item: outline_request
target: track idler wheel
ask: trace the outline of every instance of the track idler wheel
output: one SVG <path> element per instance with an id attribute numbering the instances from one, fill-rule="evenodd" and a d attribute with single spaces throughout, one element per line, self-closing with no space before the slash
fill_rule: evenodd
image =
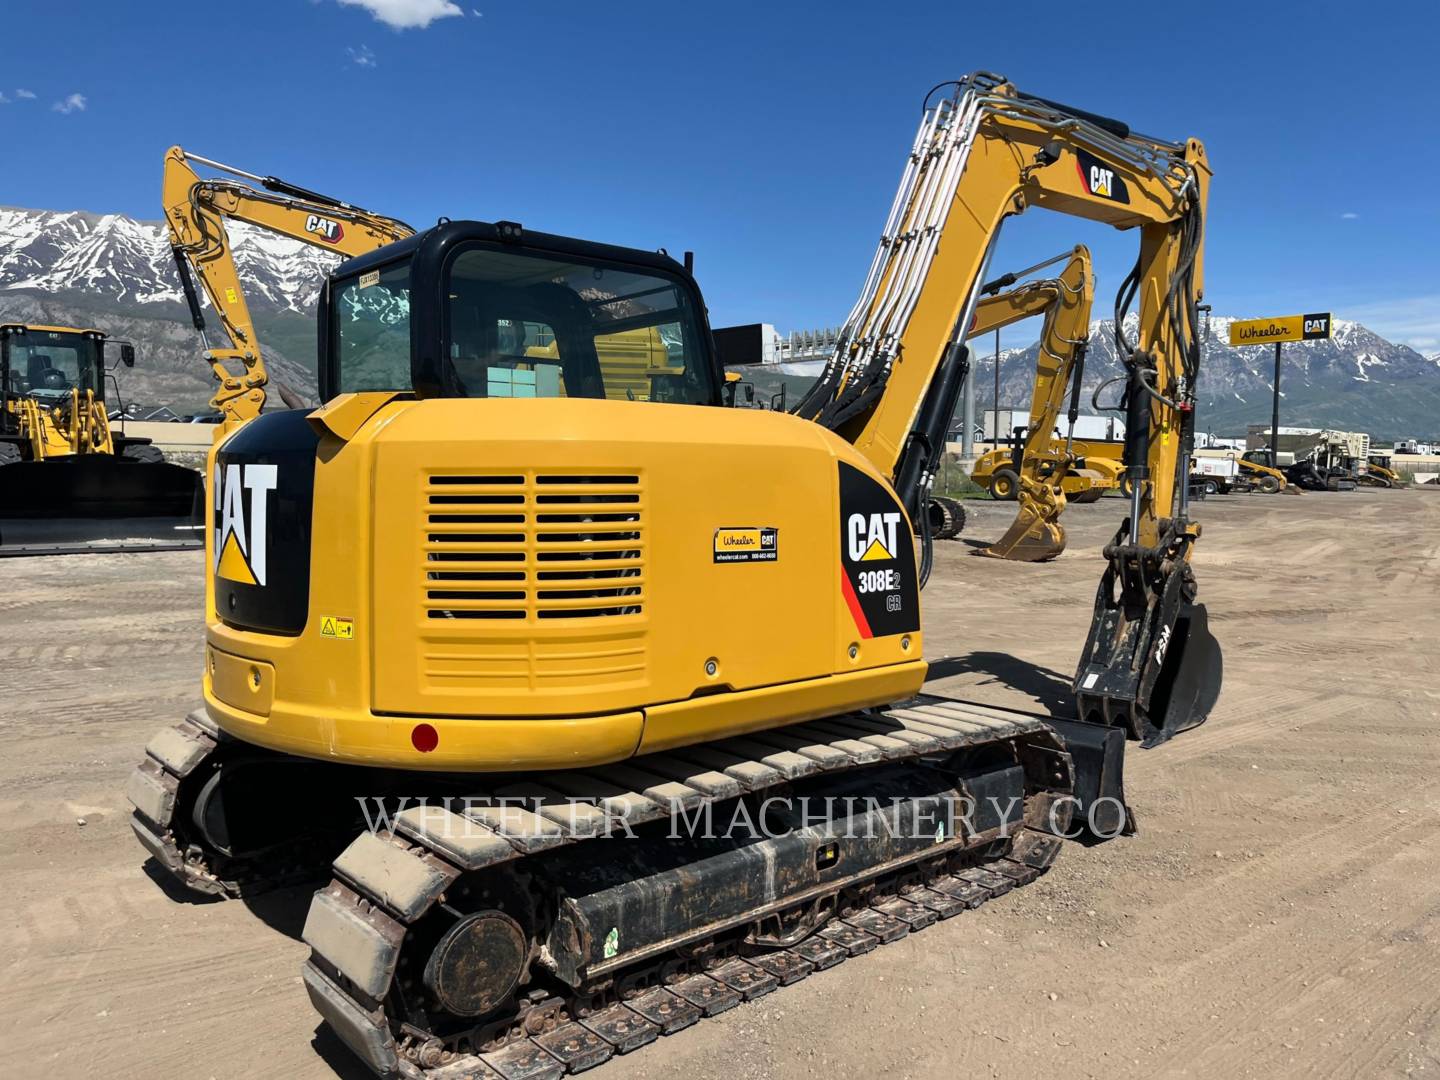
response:
<path id="1" fill-rule="evenodd" d="M 483 1016 L 495 1010 L 509 998 L 524 977 L 529 957 L 528 942 L 524 931 L 514 919 L 500 911 L 486 910 L 463 916 L 443 935 L 431 954 L 424 970 L 424 982 L 444 1008 L 455 1015 L 470 1018 Z"/>
<path id="2" fill-rule="evenodd" d="M 1219 643 L 1208 628 L 1208 616 L 1204 604 L 1184 603 L 1173 627 L 1160 672 L 1151 695 L 1149 713 L 1142 737 L 1142 747 L 1151 748 L 1204 722 L 1218 699 L 1223 679 L 1223 658 Z"/>

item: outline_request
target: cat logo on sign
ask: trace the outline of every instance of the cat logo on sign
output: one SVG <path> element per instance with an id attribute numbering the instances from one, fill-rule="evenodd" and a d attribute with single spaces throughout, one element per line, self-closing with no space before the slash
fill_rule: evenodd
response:
<path id="1" fill-rule="evenodd" d="M 269 495 L 277 488 L 278 468 L 275 464 L 216 464 L 213 478 L 215 526 L 214 535 L 214 572 L 219 577 L 244 584 L 263 587 L 266 583 L 268 537 L 267 526 Z"/>

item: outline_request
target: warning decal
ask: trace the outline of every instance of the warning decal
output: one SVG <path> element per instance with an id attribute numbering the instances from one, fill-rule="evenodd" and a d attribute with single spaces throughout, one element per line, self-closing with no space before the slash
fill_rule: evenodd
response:
<path id="1" fill-rule="evenodd" d="M 322 637 L 343 640 L 353 639 L 354 633 L 354 624 L 353 619 L 322 615 L 320 632 Z"/>

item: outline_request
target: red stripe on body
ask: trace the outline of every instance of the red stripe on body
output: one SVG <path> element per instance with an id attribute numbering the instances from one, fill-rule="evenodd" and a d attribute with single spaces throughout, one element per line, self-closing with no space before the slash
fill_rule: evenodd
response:
<path id="1" fill-rule="evenodd" d="M 842 592 L 853 619 L 862 638 L 869 639 L 873 637 L 873 633 L 846 571 L 842 564 L 840 571 L 842 587 Z"/>

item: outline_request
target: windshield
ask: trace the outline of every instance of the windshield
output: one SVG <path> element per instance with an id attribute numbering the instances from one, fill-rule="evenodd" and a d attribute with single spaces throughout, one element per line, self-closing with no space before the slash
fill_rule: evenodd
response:
<path id="1" fill-rule="evenodd" d="M 718 400 L 714 377 L 689 294 L 679 280 L 625 266 L 472 247 L 451 262 L 447 292 L 444 395 L 459 397 L 577 397 L 710 404 Z M 334 335 L 338 348 L 340 390 L 410 389 L 409 267 L 403 263 L 337 284 Z"/>
<path id="2" fill-rule="evenodd" d="M 99 397 L 103 390 L 99 341 L 76 332 L 33 330 L 9 336 L 7 348 L 9 393 L 30 394 L 38 398 L 58 397 L 76 387 L 83 391 L 92 389 Z"/>

